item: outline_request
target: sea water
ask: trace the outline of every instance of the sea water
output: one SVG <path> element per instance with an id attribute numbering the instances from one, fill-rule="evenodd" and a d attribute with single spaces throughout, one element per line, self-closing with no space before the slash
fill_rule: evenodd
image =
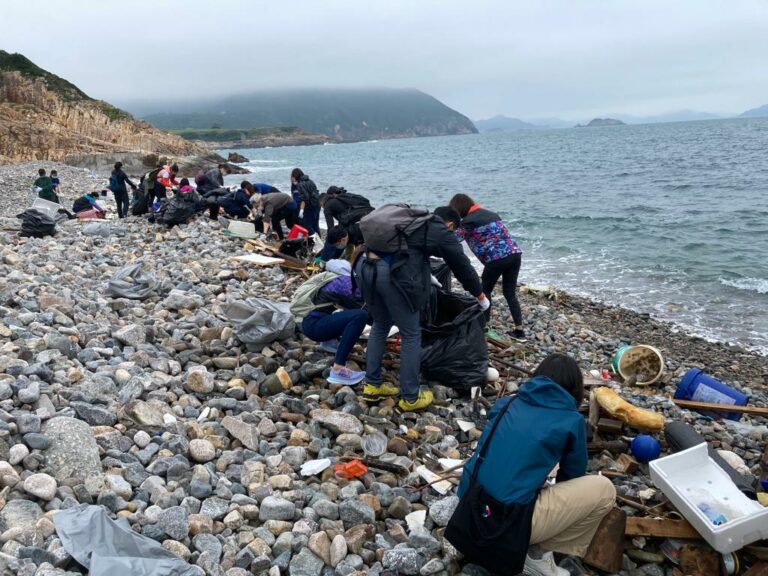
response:
<path id="1" fill-rule="evenodd" d="M 315 146 L 238 150 L 250 159 L 251 180 L 267 182 L 288 192 L 290 169 L 300 166 L 317 184 L 321 192 L 332 184 L 369 197 L 374 205 L 390 202 L 405 202 L 432 208 L 446 203 L 454 193 L 465 192 L 503 217 L 524 251 L 520 281 L 548 285 L 660 317 L 704 337 L 740 343 L 768 352 L 768 118 L 498 133 Z M 241 178 L 233 175 L 226 180 L 232 184 Z"/>

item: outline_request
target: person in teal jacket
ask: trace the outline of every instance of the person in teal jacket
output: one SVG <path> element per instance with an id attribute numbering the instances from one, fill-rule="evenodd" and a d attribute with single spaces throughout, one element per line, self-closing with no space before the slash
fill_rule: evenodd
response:
<path id="1" fill-rule="evenodd" d="M 586 422 L 578 410 L 584 396 L 583 377 L 575 360 L 563 354 L 551 354 L 538 366 L 531 379 L 522 384 L 516 398 L 497 401 L 489 415 L 489 423 L 480 439 L 475 453 L 464 468 L 458 492 L 460 498 L 466 493 L 479 451 L 486 440 L 493 421 L 507 402 L 512 402 L 500 421 L 478 474 L 478 481 L 492 497 L 507 504 L 527 504 L 535 502 L 531 526 L 530 545 L 523 574 L 534 576 L 568 576 L 568 571 L 555 565 L 553 551 L 580 556 L 584 555 L 601 520 L 615 504 L 615 489 L 610 480 L 601 476 L 586 476 L 587 460 Z M 544 487 L 548 476 L 559 466 L 556 485 Z"/>

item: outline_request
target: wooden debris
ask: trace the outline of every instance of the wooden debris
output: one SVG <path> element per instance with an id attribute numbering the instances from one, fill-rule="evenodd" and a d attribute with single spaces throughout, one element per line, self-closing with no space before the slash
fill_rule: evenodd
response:
<path id="1" fill-rule="evenodd" d="M 613 441 L 595 441 L 587 443 L 588 452 L 591 453 L 606 451 L 614 453 L 625 453 L 629 447 L 626 441 L 615 440 Z"/>
<path id="2" fill-rule="evenodd" d="M 625 534 L 628 536 L 641 536 L 663 538 L 700 539 L 701 537 L 691 524 L 684 520 L 677 520 L 654 518 L 647 518 L 629 517 L 627 520 Z"/>
<path id="3" fill-rule="evenodd" d="M 637 471 L 639 467 L 639 463 L 633 458 L 629 455 L 625 453 L 620 454 L 617 460 L 618 464 L 622 467 L 622 469 L 626 474 L 630 475 Z"/>
<path id="4" fill-rule="evenodd" d="M 717 576 L 720 572 L 720 556 L 716 551 L 706 548 L 690 545 L 684 545 L 680 552 L 680 567 L 683 573 L 687 576 Z"/>
<path id="5" fill-rule="evenodd" d="M 622 433 L 624 427 L 624 423 L 619 420 L 607 418 L 600 418 L 597 423 L 597 427 L 598 431 L 604 433 L 617 435 Z"/>
<path id="6" fill-rule="evenodd" d="M 584 558 L 584 562 L 596 568 L 612 573 L 618 573 L 622 568 L 625 538 L 624 538 L 627 519 L 626 513 L 618 509 L 614 508 L 604 517 L 596 532 Z"/>
<path id="7" fill-rule="evenodd" d="M 764 408 L 752 406 L 741 406 L 712 403 L 684 400 L 673 400 L 674 404 L 682 408 L 699 411 L 702 410 L 707 411 L 726 412 L 724 413 L 735 412 L 755 415 L 768 416 L 768 408 Z"/>

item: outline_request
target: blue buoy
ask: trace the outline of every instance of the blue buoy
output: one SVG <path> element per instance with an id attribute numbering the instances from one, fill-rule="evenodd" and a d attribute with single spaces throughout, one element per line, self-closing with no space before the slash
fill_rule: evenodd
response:
<path id="1" fill-rule="evenodd" d="M 656 439 L 648 435 L 638 435 L 631 443 L 631 452 L 638 461 L 645 463 L 654 460 L 659 457 L 661 450 L 661 445 Z"/>

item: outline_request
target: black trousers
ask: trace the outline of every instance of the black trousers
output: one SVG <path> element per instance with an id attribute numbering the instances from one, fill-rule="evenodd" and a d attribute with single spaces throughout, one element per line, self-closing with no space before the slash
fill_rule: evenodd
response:
<path id="1" fill-rule="evenodd" d="M 516 326 L 522 325 L 522 314 L 519 302 L 516 293 L 517 282 L 521 264 L 521 254 L 513 254 L 505 258 L 487 263 L 483 270 L 481 279 L 483 291 L 487 298 L 491 298 L 493 290 L 499 278 L 502 277 L 502 291 L 507 301 L 514 321 Z"/>
<path id="2" fill-rule="evenodd" d="M 283 219 L 289 230 L 294 226 L 296 213 L 295 211 L 284 207 L 272 213 L 271 225 L 274 232 L 277 233 L 279 239 L 284 240 L 284 234 L 281 223 Z"/>
<path id="3" fill-rule="evenodd" d="M 119 218 L 123 218 L 127 216 L 129 212 L 129 198 L 127 190 L 122 190 L 120 191 L 113 191 L 114 197 L 116 202 L 118 215 Z"/>

